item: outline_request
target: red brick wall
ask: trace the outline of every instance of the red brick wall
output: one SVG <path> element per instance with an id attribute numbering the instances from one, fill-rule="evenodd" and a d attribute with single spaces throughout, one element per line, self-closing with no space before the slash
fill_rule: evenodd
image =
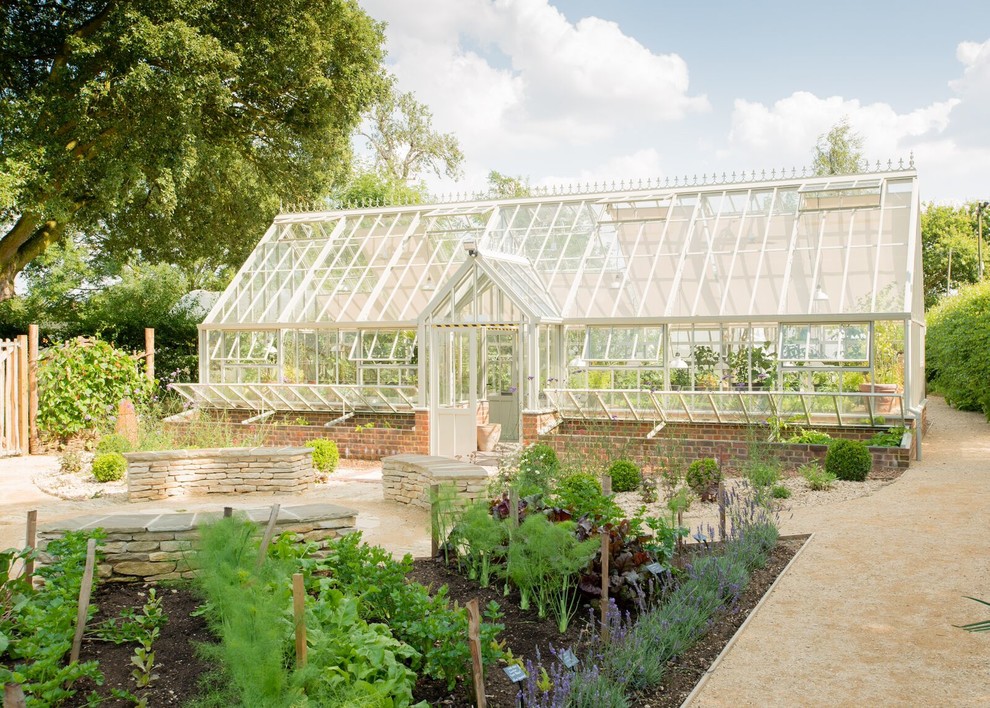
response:
<path id="1" fill-rule="evenodd" d="M 644 466 L 655 467 L 665 458 L 675 458 L 686 464 L 703 457 L 714 457 L 731 470 L 734 461 L 748 458 L 750 443 L 766 438 L 766 429 L 733 424 L 669 424 L 653 439 L 647 440 L 645 436 L 653 427 L 653 423 L 630 421 L 600 421 L 594 422 L 566 421 L 546 435 L 539 436 L 539 441 L 550 445 L 561 455 L 578 455 L 592 460 L 605 461 L 626 457 Z M 811 461 L 823 461 L 827 450 L 826 445 L 812 445 L 775 443 L 769 446 L 789 470 Z M 876 468 L 907 469 L 911 457 L 909 449 L 878 447 L 870 449 Z M 865 440 L 872 436 L 878 429 L 844 429 L 828 428 L 829 434 L 835 437 Z M 536 438 L 525 438 L 529 442 Z"/>
<path id="2" fill-rule="evenodd" d="M 248 437 L 256 439 L 260 435 L 267 446 L 299 446 L 312 439 L 323 438 L 335 440 L 342 458 L 377 460 L 387 456 L 406 453 L 429 454 L 429 415 L 427 411 L 392 414 L 358 414 L 328 428 L 323 424 L 337 417 L 330 414 L 313 412 L 294 414 L 277 414 L 257 423 L 243 425 L 239 422 L 252 416 L 245 411 L 212 411 L 217 420 L 209 424 L 225 426 L 231 438 Z M 190 423 L 181 422 L 168 424 L 173 431 L 179 431 L 207 423 L 196 422 Z M 303 418 L 310 424 L 293 424 Z"/>

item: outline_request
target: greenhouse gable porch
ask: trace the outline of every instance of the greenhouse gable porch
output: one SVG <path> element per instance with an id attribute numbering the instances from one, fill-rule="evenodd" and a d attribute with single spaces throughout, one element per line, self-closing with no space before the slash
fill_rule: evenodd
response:
<path id="1" fill-rule="evenodd" d="M 200 382 L 175 387 L 201 409 L 233 412 L 247 424 L 280 421 L 289 425 L 271 428 L 298 437 L 338 437 L 359 456 L 413 452 L 457 456 L 476 451 L 476 426 L 498 422 L 504 441 L 531 442 L 591 423 L 606 434 L 610 424 L 631 426 L 642 439 L 661 441 L 672 434 L 717 436 L 720 429 L 783 423 L 857 437 L 886 425 L 918 426 L 924 413 L 923 319 L 917 177 L 914 170 L 893 168 L 855 175 L 652 186 L 446 203 L 285 214 L 278 216 L 200 328 Z"/>

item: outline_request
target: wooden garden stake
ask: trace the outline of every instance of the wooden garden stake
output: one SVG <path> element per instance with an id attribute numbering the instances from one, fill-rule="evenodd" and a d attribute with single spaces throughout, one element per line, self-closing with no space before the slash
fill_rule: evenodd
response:
<path id="1" fill-rule="evenodd" d="M 602 493 L 606 496 L 611 495 L 612 491 L 612 479 L 611 475 L 605 474 L 602 479 Z"/>
<path id="2" fill-rule="evenodd" d="M 272 507 L 270 516 L 259 550 L 257 565 L 260 568 L 266 557 L 268 547 L 274 534 L 276 524 L 278 517 L 280 505 L 275 503 Z"/>
<path id="3" fill-rule="evenodd" d="M 677 522 L 678 528 L 683 528 L 683 512 L 678 510 L 677 515 Z M 678 536 L 676 544 L 679 552 L 683 550 L 683 539 L 679 534 Z"/>
<path id="4" fill-rule="evenodd" d="M 469 618 L 468 637 L 472 660 L 472 670 L 477 708 L 486 708 L 487 702 L 485 693 L 480 636 L 480 620 L 479 603 L 476 598 L 471 600 L 465 605 Z"/>
<path id="5" fill-rule="evenodd" d="M 720 481 L 718 487 L 718 510 L 719 528 L 720 540 L 724 542 L 726 539 L 726 504 L 724 483 Z"/>
<path id="6" fill-rule="evenodd" d="M 305 615 L 305 590 L 302 573 L 294 573 L 293 578 L 293 603 L 295 630 L 296 667 L 301 668 L 305 667 L 307 660 L 307 649 Z"/>
<path id="7" fill-rule="evenodd" d="M 519 498 L 517 489 L 511 488 L 509 494 L 509 512 L 512 528 L 518 528 L 519 524 Z"/>
<path id="8" fill-rule="evenodd" d="M 226 518 L 231 518 L 233 513 L 233 508 L 226 505 L 223 509 L 223 517 Z"/>
<path id="9" fill-rule="evenodd" d="M 439 554 L 439 535 L 440 535 L 437 503 L 439 499 L 440 484 L 432 484 L 430 488 L 431 539 L 431 558 L 436 558 Z"/>
<path id="10" fill-rule="evenodd" d="M 27 513 L 25 548 L 30 552 L 36 550 L 37 517 L 38 513 L 37 510 L 30 510 Z M 29 557 L 25 562 L 24 571 L 24 578 L 29 585 L 33 582 L 33 575 L 35 567 L 35 561 L 33 557 Z"/>
<path id="11" fill-rule="evenodd" d="M 601 633 L 603 641 L 607 644 L 609 637 L 609 633 L 607 621 L 607 615 L 609 600 L 609 566 L 610 544 L 610 535 L 608 531 L 603 531 L 601 538 L 601 605 L 600 609 L 601 619 Z"/>
<path id="12" fill-rule="evenodd" d="M 154 328 L 145 328 L 145 359 L 146 375 L 149 381 L 154 382 L 155 376 L 155 332 Z"/>
<path id="13" fill-rule="evenodd" d="M 12 683 L 4 685 L 4 695 L 3 708 L 26 708 L 26 699 L 22 688 L 20 684 Z"/>
<path id="14" fill-rule="evenodd" d="M 87 544 L 87 552 L 84 573 L 81 583 L 75 633 L 70 654 L 70 663 L 78 662 L 82 639 L 88 614 L 94 572 L 96 539 L 90 538 Z"/>

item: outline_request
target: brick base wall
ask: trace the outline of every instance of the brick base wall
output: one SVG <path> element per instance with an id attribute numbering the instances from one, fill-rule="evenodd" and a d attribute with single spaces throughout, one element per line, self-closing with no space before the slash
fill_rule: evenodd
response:
<path id="1" fill-rule="evenodd" d="M 748 457 L 751 441 L 765 440 L 766 429 L 742 425 L 686 424 L 677 423 L 666 426 L 652 440 L 645 437 L 653 428 L 653 423 L 630 421 L 565 421 L 538 440 L 549 445 L 561 456 L 580 456 L 599 463 L 606 463 L 624 456 L 645 467 L 654 468 L 663 465 L 665 460 L 675 459 L 684 465 L 704 457 L 716 458 L 728 469 Z M 789 470 L 812 461 L 823 461 L 827 450 L 825 445 L 775 443 L 768 446 Z M 869 447 L 875 468 L 907 469 L 911 458 L 911 448 Z M 866 440 L 882 429 L 877 428 L 853 429 L 828 428 L 831 437 Z"/>
<path id="2" fill-rule="evenodd" d="M 300 446 L 310 440 L 322 438 L 334 440 L 342 457 L 352 459 L 379 460 L 387 456 L 406 453 L 429 454 L 429 412 L 424 410 L 410 413 L 382 414 L 360 413 L 327 428 L 325 424 L 340 417 L 329 413 L 316 412 L 296 413 L 278 413 L 258 422 L 245 425 L 240 423 L 257 413 L 236 410 L 222 411 L 206 409 L 203 414 L 213 419 L 208 422 L 182 421 L 168 423 L 170 430 L 180 433 L 184 430 L 190 433 L 197 426 L 222 425 L 231 439 L 261 439 L 266 446 Z"/>

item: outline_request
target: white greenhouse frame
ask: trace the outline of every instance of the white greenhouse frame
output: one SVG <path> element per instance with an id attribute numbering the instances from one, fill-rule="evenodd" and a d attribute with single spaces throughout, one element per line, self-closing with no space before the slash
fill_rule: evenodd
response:
<path id="1" fill-rule="evenodd" d="M 281 214 L 271 226 L 200 327 L 200 382 L 175 388 L 199 406 L 266 411 L 377 412 L 429 411 L 433 453 L 454 455 L 472 448 L 477 407 L 487 401 L 490 415 L 516 431 L 524 414 L 554 412 L 565 418 L 650 421 L 656 431 L 668 422 L 758 423 L 773 415 L 817 426 L 869 425 L 920 420 L 924 403 L 924 320 L 917 174 L 912 167 L 833 177 L 816 176 L 583 191 L 515 198 Z M 897 390 L 879 392 L 865 381 L 897 384 Z"/>

